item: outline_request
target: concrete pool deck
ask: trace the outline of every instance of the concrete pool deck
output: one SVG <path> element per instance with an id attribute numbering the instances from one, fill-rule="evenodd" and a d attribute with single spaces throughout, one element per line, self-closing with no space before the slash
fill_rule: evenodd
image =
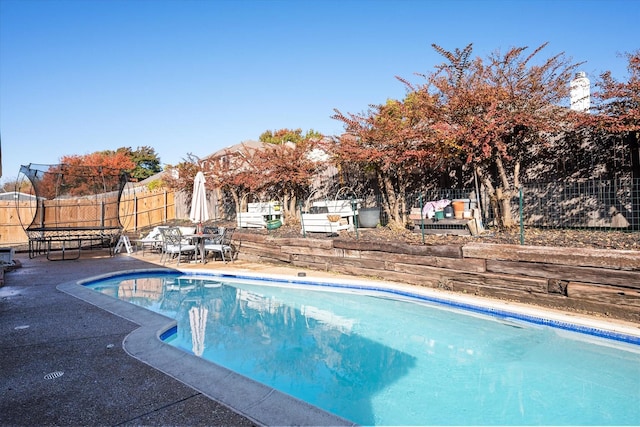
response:
<path id="1" fill-rule="evenodd" d="M 281 410 L 283 402 L 277 394 L 258 389 L 259 395 L 252 395 L 257 389 L 231 389 L 224 385 L 233 382 L 234 388 L 243 380 L 218 370 L 208 389 L 190 384 L 203 378 L 193 378 L 199 367 L 193 365 L 195 357 L 165 347 L 158 357 L 169 357 L 163 360 L 152 360 L 147 350 L 161 344 L 155 337 L 158 330 L 167 326 L 167 319 L 157 315 L 140 314 L 142 309 L 126 314 L 127 308 L 110 306 L 114 300 L 89 291 L 83 293 L 74 282 L 82 279 L 120 271 L 156 268 L 160 265 L 158 255 L 120 254 L 110 258 L 100 251 L 88 251 L 78 260 L 54 262 L 43 256 L 30 260 L 26 254 L 15 254 L 23 267 L 5 273 L 5 286 L 0 288 L 0 387 L 3 397 L 0 404 L 0 425 L 238 425 L 334 425 L 343 421 L 309 407 L 307 411 Z M 308 278 L 345 278 L 336 274 L 238 261 L 226 264 L 218 261 L 205 264 L 181 264 L 180 269 L 231 270 L 241 273 L 297 276 L 298 272 L 305 272 Z M 624 332 L 640 333 L 638 326 L 622 322 L 612 322 Z M 600 319 L 591 319 L 595 325 L 599 324 Z"/>

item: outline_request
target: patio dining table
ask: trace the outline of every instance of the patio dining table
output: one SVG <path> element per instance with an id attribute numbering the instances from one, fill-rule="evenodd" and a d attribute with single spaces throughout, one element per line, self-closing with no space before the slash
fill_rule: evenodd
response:
<path id="1" fill-rule="evenodd" d="M 195 257 L 195 261 L 203 264 L 205 263 L 205 252 L 204 248 L 206 240 L 218 238 L 222 236 L 222 234 L 214 233 L 197 233 L 193 234 L 186 234 L 182 236 L 194 244 L 195 244 L 197 248 L 197 252 Z M 200 260 L 198 261 L 198 255 L 200 256 Z"/>

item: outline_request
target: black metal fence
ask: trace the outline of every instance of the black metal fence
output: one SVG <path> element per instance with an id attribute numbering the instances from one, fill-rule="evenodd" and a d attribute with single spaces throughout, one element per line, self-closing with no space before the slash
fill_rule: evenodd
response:
<path id="1" fill-rule="evenodd" d="M 640 231 L 640 178 L 623 177 L 622 178 L 603 180 L 570 180 L 541 183 L 525 183 L 521 188 L 510 200 L 510 214 L 514 224 L 521 224 L 527 227 L 559 229 L 585 229 L 603 231 L 621 231 L 636 232 Z M 469 200 L 470 204 L 479 210 L 483 227 L 491 229 L 500 225 L 497 216 L 505 216 L 503 212 L 504 205 L 493 199 L 484 186 L 473 188 L 432 188 L 406 196 L 405 204 L 407 216 L 415 208 L 422 208 L 427 202 L 445 199 L 452 200 Z M 364 207 L 382 206 L 381 195 L 363 190 L 362 194 L 352 190 L 348 192 L 342 191 L 346 188 L 335 185 L 326 188 L 341 188 L 333 194 L 330 189 L 323 192 L 314 193 L 315 200 L 331 200 L 335 198 L 349 199 L 354 198 L 361 200 Z M 234 204 L 229 200 L 225 216 L 231 218 L 235 216 Z M 381 226 L 389 223 L 388 213 L 381 209 L 380 216 Z"/>
<path id="2" fill-rule="evenodd" d="M 575 182 L 558 182 L 542 184 L 527 184 L 522 191 L 522 218 L 525 225 L 538 227 L 555 228 L 574 228 L 608 230 L 624 230 L 637 231 L 640 226 L 640 179 L 627 178 L 611 180 L 594 180 Z"/>
<path id="3" fill-rule="evenodd" d="M 523 185 L 520 192 L 510 200 L 511 210 L 510 214 L 516 224 L 522 223 L 526 226 L 542 228 L 566 228 L 608 231 L 640 231 L 640 178 L 621 178 L 609 180 L 591 180 L 542 183 L 528 183 Z M 484 226 L 491 227 L 496 225 L 496 210 L 501 213 L 502 205 L 498 204 L 496 208 L 486 190 L 482 186 L 476 195 L 475 189 L 435 189 L 411 196 L 407 203 L 408 208 L 419 207 L 426 202 L 444 199 L 470 199 L 480 209 Z M 384 224 L 389 219 L 383 215 L 382 220 Z"/>

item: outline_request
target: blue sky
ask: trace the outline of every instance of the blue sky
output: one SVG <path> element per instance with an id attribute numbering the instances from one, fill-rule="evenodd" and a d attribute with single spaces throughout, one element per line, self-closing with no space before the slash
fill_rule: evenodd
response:
<path id="1" fill-rule="evenodd" d="M 3 182 L 17 177 L 21 163 L 57 163 L 62 156 L 124 147 L 152 146 L 165 164 L 177 164 L 190 153 L 202 157 L 226 146 L 258 138 L 263 131 L 284 128 L 314 129 L 330 136 L 343 131 L 341 123 L 330 118 L 335 107 L 344 112 L 360 112 L 389 98 L 401 98 L 406 91 L 395 75 L 419 82 L 413 73 L 427 73 L 444 60 L 430 46 L 435 42 L 450 51 L 474 43 L 474 56 L 484 57 L 491 52 L 517 46 L 535 47 L 549 41 L 544 57 L 563 52 L 575 62 L 587 62 L 582 68 L 593 81 L 600 72 L 610 69 L 617 78 L 626 79 L 626 60 L 620 55 L 640 48 L 640 2 L 633 0 L 470 1 L 263 0 L 211 1 L 91 0 L 0 0 L 0 135 L 2 139 Z"/>

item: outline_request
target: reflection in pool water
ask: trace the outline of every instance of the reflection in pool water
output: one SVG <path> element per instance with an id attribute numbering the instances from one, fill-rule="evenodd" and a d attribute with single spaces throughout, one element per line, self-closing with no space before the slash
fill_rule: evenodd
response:
<path id="1" fill-rule="evenodd" d="M 251 280 L 168 274 L 149 276 L 123 276 L 94 283 L 89 287 L 177 319 L 177 331 L 166 340 L 171 344 L 360 424 L 374 425 L 427 424 L 449 425 L 598 424 L 640 424 L 640 349 L 635 346 L 519 322 L 505 322 L 491 317 L 428 304 L 396 300 L 315 286 L 304 287 L 268 282 L 269 287 Z"/>

